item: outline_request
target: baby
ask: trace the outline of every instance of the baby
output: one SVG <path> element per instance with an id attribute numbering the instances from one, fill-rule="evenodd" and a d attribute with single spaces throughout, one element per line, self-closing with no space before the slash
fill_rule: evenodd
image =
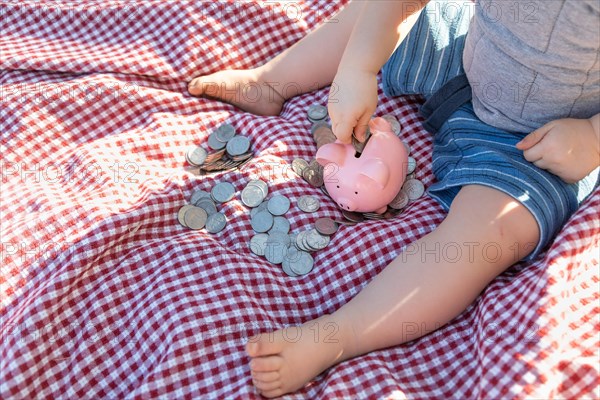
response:
<path id="1" fill-rule="evenodd" d="M 377 73 L 382 70 L 385 95 L 392 96 L 413 93 L 424 94 L 426 101 L 422 108 L 426 128 L 434 133 L 432 168 L 437 179 L 428 192 L 448 210 L 448 215 L 436 229 L 411 245 L 412 251 L 400 255 L 376 276 L 358 295 L 331 315 L 324 315 L 301 326 L 262 334 L 251 339 L 246 346 L 254 385 L 265 397 L 275 397 L 297 390 L 327 368 L 353 357 L 415 339 L 428 332 L 406 333 L 402 324 L 417 321 L 420 326 L 439 327 L 460 314 L 494 278 L 519 260 L 536 258 L 596 185 L 600 161 L 600 10 L 598 0 L 531 0 L 459 2 L 394 0 L 351 2 L 335 17 L 336 22 L 326 23 L 261 67 L 249 70 L 230 70 L 196 78 L 188 84 L 191 95 L 216 98 L 258 115 L 277 115 L 290 97 L 332 84 L 328 108 L 335 136 L 345 143 L 354 135 L 361 141 L 377 104 Z M 459 246 L 459 260 L 434 259 L 426 250 L 448 245 Z M 497 253 L 492 257 L 472 249 L 472 243 L 492 243 Z M 241 95 L 246 90 L 261 90 L 258 102 L 253 94 Z"/>

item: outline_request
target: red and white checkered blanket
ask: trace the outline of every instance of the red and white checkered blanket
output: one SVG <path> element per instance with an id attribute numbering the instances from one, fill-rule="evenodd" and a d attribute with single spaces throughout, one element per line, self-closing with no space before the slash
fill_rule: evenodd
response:
<path id="1" fill-rule="evenodd" d="M 333 311 L 348 301 L 406 246 L 438 225 L 445 214 L 432 198 L 422 197 L 397 218 L 341 227 L 325 250 L 315 253 L 315 270 L 301 278 L 288 278 L 279 268 L 250 253 L 248 243 L 253 234 L 248 213 L 238 194 L 249 179 L 259 177 L 269 182 L 270 192 L 283 194 L 294 200 L 304 194 L 317 195 L 323 205 L 316 214 L 303 213 L 295 206 L 287 214 L 294 232 L 307 229 L 318 216 L 341 217 L 335 205 L 319 191 L 289 172 L 293 158 L 312 159 L 316 150 L 305 114 L 310 104 L 327 104 L 327 88 L 289 100 L 278 118 L 250 115 L 224 103 L 187 96 L 186 84 L 193 76 L 223 69 L 258 66 L 294 43 L 319 23 L 336 23 L 332 17 L 342 4 L 312 0 L 294 2 L 108 1 L 89 2 L 55 1 L 0 1 L 1 288 L 0 397 L 5 399 L 190 398 L 259 398 L 251 383 L 244 343 L 250 335 L 302 322 Z M 547 251 L 533 263 L 516 265 L 493 281 L 474 304 L 452 322 L 422 339 L 347 361 L 323 373 L 306 388 L 288 398 L 599 398 L 599 276 L 598 259 L 600 191 L 596 192 L 570 220 Z M 184 154 L 187 146 L 205 143 L 211 130 L 226 121 L 252 140 L 255 158 L 242 169 L 200 176 L 186 166 Z M 177 224 L 176 213 L 195 189 L 208 189 L 224 179 L 235 184 L 238 196 L 221 207 L 228 219 L 227 228 L 218 234 L 188 230 Z M 419 164 L 417 175 L 427 186 L 433 181 L 430 166 L 431 138 L 420 126 L 417 97 L 387 99 L 381 96 L 377 114 L 394 113 L 403 124 L 402 138 L 409 143 Z M 423 329 L 409 322 L 406 329 Z"/>

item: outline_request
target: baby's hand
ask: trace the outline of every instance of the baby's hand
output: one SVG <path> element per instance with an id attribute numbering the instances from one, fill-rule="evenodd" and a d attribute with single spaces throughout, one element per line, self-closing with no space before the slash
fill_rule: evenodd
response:
<path id="1" fill-rule="evenodd" d="M 556 175 L 568 183 L 574 183 L 585 177 L 600 164 L 600 153 L 599 134 L 591 119 L 568 119 L 551 121 L 528 135 L 515 146 L 524 152 L 524 158 L 535 165 Z"/>
<path id="2" fill-rule="evenodd" d="M 376 108 L 378 99 L 376 75 L 369 72 L 348 69 L 338 71 L 334 79 L 330 92 L 328 106 L 328 111 L 331 118 L 333 134 L 343 143 L 350 143 L 353 132 L 358 141 L 364 141 L 367 126 Z"/>

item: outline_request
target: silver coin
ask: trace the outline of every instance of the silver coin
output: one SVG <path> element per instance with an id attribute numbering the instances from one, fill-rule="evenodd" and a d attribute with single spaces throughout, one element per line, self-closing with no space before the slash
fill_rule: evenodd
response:
<path id="1" fill-rule="evenodd" d="M 270 233 L 275 231 L 280 232 L 284 232 L 282 233 L 288 234 L 290 230 L 290 223 L 288 219 L 284 217 L 280 216 L 275 216 L 273 219 L 273 225 L 269 232 Z"/>
<path id="2" fill-rule="evenodd" d="M 405 148 L 408 155 L 412 154 L 411 153 L 411 149 L 410 145 L 407 142 L 403 141 L 402 142 Z"/>
<path id="3" fill-rule="evenodd" d="M 241 199 L 243 203 L 247 206 L 252 208 L 258 206 L 264 201 L 265 197 L 264 193 L 261 188 L 255 185 L 248 185 L 241 191 Z"/>
<path id="4" fill-rule="evenodd" d="M 362 153 L 366 145 L 366 141 L 364 142 L 360 142 L 353 134 L 351 138 L 351 143 L 356 153 Z"/>
<path id="5" fill-rule="evenodd" d="M 225 123 L 221 125 L 220 125 L 215 132 L 217 139 L 222 142 L 227 142 L 233 138 L 236 134 L 235 128 L 230 124 L 226 123 Z"/>
<path id="6" fill-rule="evenodd" d="M 247 185 L 248 186 L 255 186 L 261 189 L 265 198 L 268 194 L 268 187 L 267 183 L 259 179 L 254 179 L 250 181 L 249 181 Z"/>
<path id="7" fill-rule="evenodd" d="M 297 277 L 298 275 L 290 269 L 290 260 L 295 260 L 297 256 L 295 255 L 298 254 L 298 249 L 294 246 L 293 245 L 288 247 L 287 253 L 282 263 L 282 269 L 285 274 L 291 277 Z"/>
<path id="8" fill-rule="evenodd" d="M 274 264 L 278 264 L 282 263 L 287 253 L 287 250 L 289 246 L 289 235 L 279 232 L 270 232 L 266 243 L 265 254 L 265 258 L 270 262 Z"/>
<path id="9" fill-rule="evenodd" d="M 187 210 L 184 215 L 184 220 L 187 227 L 194 230 L 198 230 L 204 228 L 207 221 L 207 216 L 208 218 L 207 212 L 203 209 L 199 207 L 194 206 Z"/>
<path id="10" fill-rule="evenodd" d="M 318 245 L 318 238 L 314 237 L 312 240 L 313 245 L 311 245 L 311 240 L 309 240 L 309 239 L 311 235 L 311 230 L 307 230 L 305 234 L 302 239 L 303 246 L 305 251 L 310 252 L 316 251 L 319 250 Z"/>
<path id="11" fill-rule="evenodd" d="M 408 158 L 407 165 L 407 175 L 412 173 L 415 171 L 416 167 L 416 160 L 412 157 L 409 156 Z"/>
<path id="12" fill-rule="evenodd" d="M 281 195 L 274 195 L 268 202 L 268 209 L 270 213 L 276 216 L 284 215 L 288 211 L 290 207 L 290 203 L 289 199 L 285 196 Z"/>
<path id="13" fill-rule="evenodd" d="M 204 197 L 200 199 L 195 203 L 195 206 L 199 207 L 205 210 L 209 216 L 210 216 L 218 212 L 215 204 L 213 201 L 210 197 Z"/>
<path id="14" fill-rule="evenodd" d="M 250 140 L 246 137 L 241 135 L 237 135 L 227 142 L 226 148 L 229 155 L 233 156 L 237 156 L 245 153 L 249 150 L 250 146 Z"/>
<path id="15" fill-rule="evenodd" d="M 312 123 L 325 122 L 327 121 L 327 118 L 319 120 L 311 119 L 313 118 L 308 117 L 308 120 Z"/>
<path id="16" fill-rule="evenodd" d="M 259 233 L 263 233 L 269 231 L 273 225 L 273 216 L 266 210 L 264 210 L 255 214 L 251 219 L 251 225 L 254 230 Z"/>
<path id="17" fill-rule="evenodd" d="M 202 190 L 197 190 L 192 193 L 192 194 L 189 201 L 191 205 L 192 204 L 195 205 L 195 203 L 199 200 L 204 197 L 206 197 L 210 198 L 210 193 L 206 191 Z"/>
<path id="18" fill-rule="evenodd" d="M 185 222 L 184 218 L 185 214 L 189 209 L 193 208 L 193 205 L 183 205 L 178 211 L 177 217 L 178 221 L 182 226 L 187 227 L 188 227 Z"/>
<path id="19" fill-rule="evenodd" d="M 302 176 L 303 170 L 309 166 L 308 162 L 303 159 L 298 158 L 293 160 L 292 165 L 292 169 L 297 175 Z"/>
<path id="20" fill-rule="evenodd" d="M 267 242 L 265 249 L 265 257 L 270 263 L 277 264 L 281 264 L 283 261 L 287 252 L 287 247 L 280 243 L 274 242 Z"/>
<path id="21" fill-rule="evenodd" d="M 320 250 L 325 248 L 329 244 L 330 240 L 329 236 L 325 236 L 320 234 L 316 229 L 311 229 L 306 236 L 306 244 L 311 248 L 315 250 Z"/>
<path id="22" fill-rule="evenodd" d="M 290 242 L 292 246 L 295 246 L 298 233 L 289 233 L 288 235 L 290 239 Z"/>
<path id="23" fill-rule="evenodd" d="M 267 242 L 269 236 L 265 233 L 258 233 L 251 238 L 250 243 L 250 250 L 255 254 L 260 256 L 264 256 Z"/>
<path id="24" fill-rule="evenodd" d="M 224 229 L 226 225 L 227 220 L 224 214 L 218 212 L 209 216 L 206 222 L 206 230 L 210 233 L 217 233 Z"/>
<path id="25" fill-rule="evenodd" d="M 226 147 L 227 143 L 228 142 L 223 142 L 218 139 L 216 132 L 214 132 L 209 135 L 207 145 L 213 150 L 220 150 Z"/>
<path id="26" fill-rule="evenodd" d="M 390 114 L 386 114 L 381 117 L 390 123 L 392 130 L 395 134 L 397 137 L 400 133 L 401 131 L 401 126 L 399 122 L 396 117 Z"/>
<path id="27" fill-rule="evenodd" d="M 254 217 L 255 214 L 259 212 L 267 209 L 268 202 L 266 201 L 264 201 L 257 206 L 251 209 L 250 213 L 251 217 Z"/>
<path id="28" fill-rule="evenodd" d="M 402 190 L 407 194 L 408 198 L 412 201 L 417 199 L 421 197 L 424 193 L 425 189 L 424 184 L 420 180 L 414 179 L 409 179 L 403 184 Z"/>
<path id="29" fill-rule="evenodd" d="M 230 201 L 234 197 L 235 193 L 235 187 L 229 182 L 221 182 L 212 187 L 211 193 L 212 199 L 216 202 L 220 203 L 224 203 Z"/>
<path id="30" fill-rule="evenodd" d="M 268 233 L 270 242 L 276 242 L 284 244 L 286 248 L 291 244 L 291 240 L 288 234 L 282 232 L 276 231 Z"/>
<path id="31" fill-rule="evenodd" d="M 390 207 L 397 210 L 401 210 L 402 209 L 408 205 L 409 201 L 408 195 L 402 190 L 400 190 L 396 196 L 388 205 Z"/>
<path id="32" fill-rule="evenodd" d="M 299 250 L 310 251 L 311 251 L 311 249 L 305 246 L 305 238 L 308 232 L 309 231 L 304 231 L 297 234 L 296 238 L 295 245 Z"/>
<path id="33" fill-rule="evenodd" d="M 296 261 L 299 257 L 300 255 L 299 250 L 295 245 L 294 247 L 293 243 L 288 247 L 287 252 L 285 259 L 286 260 L 289 262 L 290 261 Z"/>
<path id="34" fill-rule="evenodd" d="M 289 264 L 285 268 L 290 270 L 299 276 L 305 275 L 312 271 L 314 264 L 314 260 L 312 256 L 307 252 L 299 250 L 297 255 L 293 256 L 289 258 L 284 258 L 282 265 L 283 267 L 283 263 Z"/>
<path id="35" fill-rule="evenodd" d="M 301 250 L 307 251 L 308 252 L 312 252 L 316 250 L 308 244 L 307 238 L 309 234 L 309 231 L 306 231 L 303 236 L 302 234 L 301 241 Z"/>
<path id="36" fill-rule="evenodd" d="M 370 129 L 367 125 L 364 136 L 364 141 L 360 142 L 353 132 L 352 137 L 353 141 L 353 145 L 354 145 L 356 150 L 359 152 L 363 152 L 362 151 L 370 139 L 372 135 Z M 356 148 L 356 146 L 360 146 L 360 150 L 357 149 Z"/>
<path id="37" fill-rule="evenodd" d="M 194 166 L 198 166 L 198 167 L 202 165 L 206 159 L 208 154 L 206 150 L 199 146 L 193 146 L 187 149 L 186 155 L 186 159 L 188 163 Z"/>
<path id="38" fill-rule="evenodd" d="M 327 108 L 321 105 L 313 105 L 311 106 L 310 106 L 307 113 L 310 121 L 314 122 L 322 120 L 323 120 L 328 117 L 328 112 Z"/>
<path id="39" fill-rule="evenodd" d="M 312 213 L 312 212 L 316 212 L 320 207 L 320 205 L 319 201 L 316 197 L 309 195 L 304 195 L 299 198 L 297 202 L 298 206 L 302 211 Z"/>

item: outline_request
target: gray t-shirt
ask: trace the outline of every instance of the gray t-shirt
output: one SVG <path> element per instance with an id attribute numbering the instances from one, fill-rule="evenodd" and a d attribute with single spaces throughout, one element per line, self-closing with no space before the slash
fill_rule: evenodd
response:
<path id="1" fill-rule="evenodd" d="M 465 72 L 472 88 L 474 110 L 481 120 L 493 126 L 526 134 L 552 120 L 569 117 L 578 118 L 588 118 L 600 112 L 600 0 L 478 0 L 466 40 L 463 58 Z"/>

